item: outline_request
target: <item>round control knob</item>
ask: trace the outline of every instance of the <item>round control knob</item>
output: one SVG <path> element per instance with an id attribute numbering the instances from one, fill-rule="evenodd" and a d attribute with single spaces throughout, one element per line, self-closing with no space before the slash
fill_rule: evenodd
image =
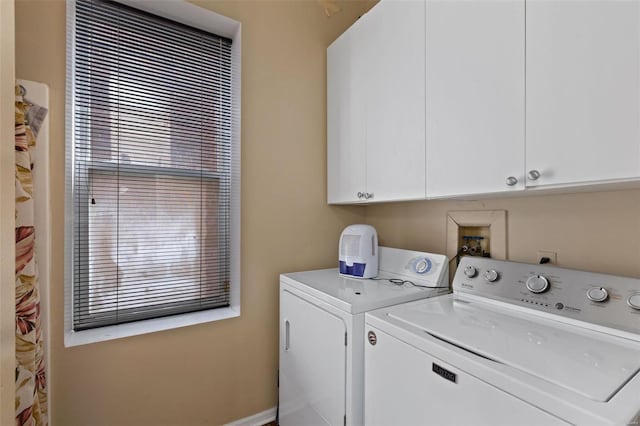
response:
<path id="1" fill-rule="evenodd" d="M 608 298 L 608 293 L 606 289 L 601 287 L 592 287 L 587 291 L 587 295 L 588 299 L 594 302 L 603 302 L 607 300 Z"/>
<path id="2" fill-rule="evenodd" d="M 466 266 L 464 270 L 464 275 L 469 278 L 472 278 L 476 276 L 477 272 L 476 268 L 474 266 L 468 265 L 470 266 Z"/>
<path id="3" fill-rule="evenodd" d="M 638 310 L 640 310 L 640 293 L 636 293 L 636 294 L 631 295 L 627 300 L 628 305 L 632 308 Z"/>
<path id="4" fill-rule="evenodd" d="M 420 274 L 424 274 L 430 271 L 432 266 L 432 265 L 431 261 L 427 258 L 422 258 L 417 261 L 414 267 L 415 271 L 416 272 Z"/>
<path id="5" fill-rule="evenodd" d="M 518 183 L 518 179 L 517 178 L 513 176 L 510 176 L 506 178 L 506 184 L 509 186 L 513 186 L 517 184 Z"/>
<path id="6" fill-rule="evenodd" d="M 542 293 L 546 291 L 549 287 L 549 282 L 547 278 L 541 275 L 536 275 L 528 278 L 526 282 L 526 286 L 528 290 L 534 293 Z"/>
<path id="7" fill-rule="evenodd" d="M 497 281 L 499 277 L 499 273 L 495 270 L 491 269 L 484 272 L 483 276 L 486 281 L 489 282 L 493 282 Z"/>

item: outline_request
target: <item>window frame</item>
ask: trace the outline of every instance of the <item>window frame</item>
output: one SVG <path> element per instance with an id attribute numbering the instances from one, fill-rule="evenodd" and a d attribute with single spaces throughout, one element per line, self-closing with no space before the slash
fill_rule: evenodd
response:
<path id="1" fill-rule="evenodd" d="M 231 58 L 232 99 L 231 112 L 231 181 L 230 204 L 230 274 L 229 307 L 224 307 L 151 319 L 145 319 L 127 323 L 77 331 L 73 330 L 74 288 L 74 270 L 73 261 L 75 216 L 77 212 L 73 197 L 76 193 L 74 186 L 74 133 L 75 119 L 74 114 L 75 80 L 75 0 L 67 1 L 67 33 L 66 122 L 65 241 L 65 310 L 64 321 L 65 325 L 64 344 L 68 347 L 159 331 L 236 317 L 240 315 L 240 158 L 241 149 L 240 118 L 241 82 L 241 24 L 234 20 L 182 0 L 164 0 L 160 2 L 153 2 L 141 0 L 111 0 L 118 3 L 231 39 L 232 43 Z M 167 174 L 168 170 L 164 170 L 162 174 Z"/>

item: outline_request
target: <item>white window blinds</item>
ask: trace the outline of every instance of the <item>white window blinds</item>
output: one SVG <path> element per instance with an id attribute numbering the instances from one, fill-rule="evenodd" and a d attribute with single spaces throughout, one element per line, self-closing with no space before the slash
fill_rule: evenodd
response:
<path id="1" fill-rule="evenodd" d="M 72 136 L 68 148 L 72 199 L 73 207 L 72 265 L 73 295 L 73 330 L 79 330 L 229 305 L 230 251 L 231 129 L 231 41 L 227 39 L 112 2 L 103 0 L 77 0 L 75 8 L 75 31 L 73 37 L 73 86 Z"/>

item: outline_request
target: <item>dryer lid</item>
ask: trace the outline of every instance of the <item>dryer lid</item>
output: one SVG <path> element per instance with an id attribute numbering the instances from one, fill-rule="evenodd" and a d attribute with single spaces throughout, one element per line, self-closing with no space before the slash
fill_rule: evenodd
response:
<path id="1" fill-rule="evenodd" d="M 447 295 L 390 309 L 388 316 L 479 355 L 535 376 L 596 401 L 607 401 L 629 380 L 640 370 L 640 345 L 636 342 L 509 309 L 474 301 L 469 301 L 454 295 Z"/>
<path id="2" fill-rule="evenodd" d="M 418 287 L 407 284 L 396 284 L 389 282 L 387 278 L 397 278 L 397 275 L 390 275 L 382 272 L 378 279 L 374 280 L 368 279 L 357 279 L 340 276 L 337 269 L 319 270 L 282 274 L 280 279 L 306 293 L 335 307 L 351 314 L 358 314 L 372 310 L 439 295 L 450 292 L 448 288 L 432 287 Z"/>

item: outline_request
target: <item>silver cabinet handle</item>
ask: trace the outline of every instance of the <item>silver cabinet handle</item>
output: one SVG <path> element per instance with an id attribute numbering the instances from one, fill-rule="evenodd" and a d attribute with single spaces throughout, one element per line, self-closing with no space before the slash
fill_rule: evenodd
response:
<path id="1" fill-rule="evenodd" d="M 513 186 L 517 184 L 518 183 L 518 179 L 517 178 L 513 176 L 510 176 L 506 178 L 506 184 L 509 186 Z"/>
<path id="2" fill-rule="evenodd" d="M 530 170 L 527 175 L 529 180 L 537 180 L 541 175 L 541 174 L 538 170 L 532 169 L 534 170 Z"/>
<path id="3" fill-rule="evenodd" d="M 285 348 L 284 346 L 285 351 L 288 351 L 290 347 L 290 324 L 288 320 L 285 320 Z"/>

